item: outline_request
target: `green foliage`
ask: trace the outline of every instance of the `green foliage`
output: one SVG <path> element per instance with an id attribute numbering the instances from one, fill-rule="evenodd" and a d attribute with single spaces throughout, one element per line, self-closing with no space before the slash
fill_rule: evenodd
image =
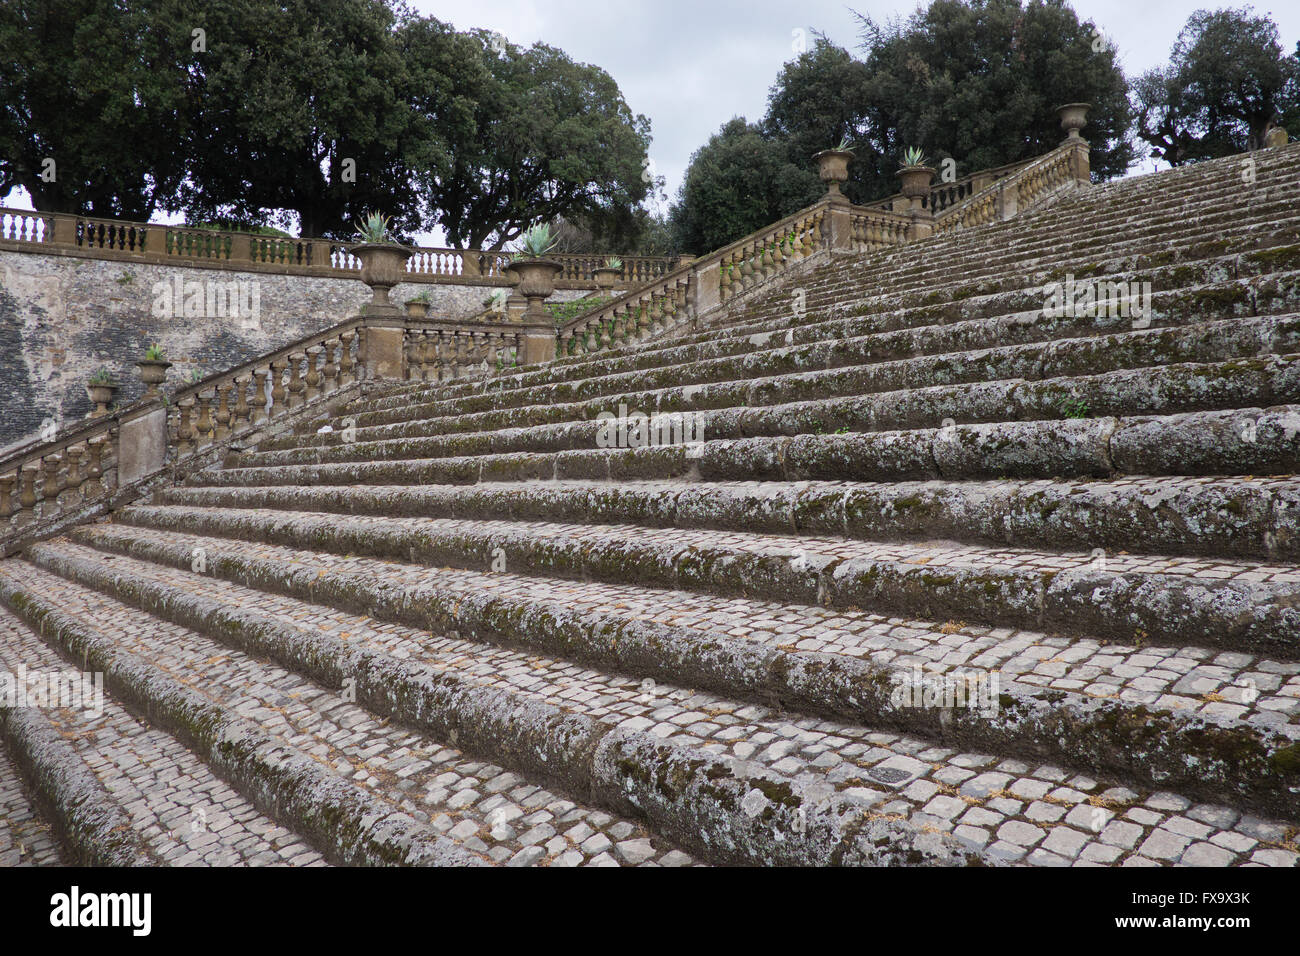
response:
<path id="1" fill-rule="evenodd" d="M 613 301 L 617 296 L 589 296 L 564 302 L 546 303 L 546 309 L 554 317 L 557 327 L 576 317 L 594 309 L 600 308 Z"/>
<path id="2" fill-rule="evenodd" d="M 37 209 L 144 221 L 158 208 L 169 208 L 184 177 L 186 151 L 182 145 L 190 125 L 193 102 L 189 24 L 203 22 L 187 0 L 7 0 L 0 4 L 0 196 L 19 184 L 28 191 Z M 53 159 L 53 182 L 41 178 Z"/>
<path id="3" fill-rule="evenodd" d="M 525 231 L 521 240 L 521 252 L 525 257 L 538 258 L 545 256 L 555 248 L 556 242 L 552 228 L 549 224 L 539 224 Z"/>
<path id="4" fill-rule="evenodd" d="M 576 63 L 560 50 L 540 43 L 525 49 L 511 43 L 496 51 L 489 33 L 476 30 L 440 45 L 425 38 L 416 43 L 414 27 L 406 38 L 410 68 L 423 86 L 426 72 L 442 76 L 438 103 L 417 102 L 417 111 L 426 129 L 437 130 L 440 140 L 415 171 L 428 225 L 440 224 L 453 247 L 500 249 L 536 222 L 555 222 L 561 218 L 599 222 L 626 216 L 648 195 L 651 184 L 643 179 L 649 141 L 649 119 L 632 113 L 612 77 L 599 67 Z M 448 57 L 456 59 L 455 71 L 442 66 Z"/>
<path id="5" fill-rule="evenodd" d="M 100 366 L 92 375 L 89 379 L 88 383 L 93 386 L 110 386 L 115 384 L 114 378 L 110 369 L 104 366 Z"/>
<path id="6" fill-rule="evenodd" d="M 356 237 L 358 241 L 365 243 L 384 243 L 392 241 L 390 228 L 391 218 L 378 212 L 367 211 L 356 224 Z"/>
<path id="7" fill-rule="evenodd" d="M 1292 55 L 1284 55 L 1276 26 L 1266 15 L 1256 17 L 1247 9 L 1198 10 L 1189 17 L 1172 49 L 1170 65 L 1147 72 L 1135 82 L 1132 93 L 1138 135 L 1150 148 L 1150 155 L 1176 166 L 1262 147 L 1270 121 L 1300 122 L 1300 45 Z"/>
<path id="8" fill-rule="evenodd" d="M 1083 419 L 1089 417 L 1089 408 L 1086 402 L 1080 399 L 1063 399 L 1059 402 L 1058 407 L 1063 417 L 1069 419 Z"/>
<path id="9" fill-rule="evenodd" d="M 611 256 L 606 259 L 604 266 L 611 269 L 622 269 L 623 265 L 622 258 Z"/>
<path id="10" fill-rule="evenodd" d="M 159 344 L 155 343 L 147 346 L 144 356 L 145 361 L 166 361 L 166 355 Z"/>
<path id="11" fill-rule="evenodd" d="M 903 168 L 924 166 L 926 161 L 922 148 L 912 146 L 905 149 L 903 153 L 902 164 Z"/>

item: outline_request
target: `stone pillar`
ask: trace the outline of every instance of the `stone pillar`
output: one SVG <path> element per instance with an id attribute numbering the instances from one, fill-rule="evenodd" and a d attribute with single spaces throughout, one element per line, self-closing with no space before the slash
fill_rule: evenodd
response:
<path id="1" fill-rule="evenodd" d="M 552 361 L 556 353 L 556 334 L 553 326 L 537 325 L 529 325 L 524 328 L 521 339 L 519 362 L 523 365 L 529 365 Z"/>
<path id="2" fill-rule="evenodd" d="M 824 223 L 826 246 L 831 250 L 851 250 L 853 241 L 851 205 L 846 202 L 833 202 L 828 206 Z"/>
<path id="3" fill-rule="evenodd" d="M 693 309 L 695 317 L 700 317 L 721 304 L 721 297 L 719 285 L 721 263 L 716 260 L 694 269 Z"/>
<path id="4" fill-rule="evenodd" d="M 365 343 L 364 366 L 367 379 L 402 379 L 404 375 L 404 326 L 370 325 L 365 330 Z"/>
<path id="5" fill-rule="evenodd" d="M 120 426 L 117 471 L 117 487 L 123 487 L 157 472 L 163 468 L 166 462 L 167 440 L 167 409 L 160 403 L 153 403 L 132 414 L 130 418 L 123 419 Z"/>
<path id="6" fill-rule="evenodd" d="M 76 230 L 77 216 L 57 212 L 49 215 L 51 230 L 51 235 L 46 239 L 53 244 L 64 246 L 74 246 L 76 242 Z"/>

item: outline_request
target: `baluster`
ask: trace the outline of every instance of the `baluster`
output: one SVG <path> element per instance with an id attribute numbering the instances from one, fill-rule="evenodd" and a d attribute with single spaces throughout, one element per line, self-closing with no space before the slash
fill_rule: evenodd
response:
<path id="1" fill-rule="evenodd" d="M 215 439 L 215 428 L 211 416 L 211 406 L 212 397 L 206 394 L 196 394 L 195 399 L 199 410 L 199 414 L 196 426 L 198 437 L 197 445 L 201 448 L 210 444 Z"/>
<path id="2" fill-rule="evenodd" d="M 41 516 L 45 517 L 56 513 L 58 509 L 58 497 L 60 492 L 59 471 L 62 461 L 60 457 L 52 454 L 41 458 L 41 467 L 45 478 L 41 487 Z"/>
<path id="3" fill-rule="evenodd" d="M 250 410 L 247 399 L 248 384 L 252 377 L 246 374 L 235 378 L 235 391 L 236 399 L 233 413 L 234 425 L 231 431 L 242 431 L 250 425 Z"/>
<path id="4" fill-rule="evenodd" d="M 79 445 L 65 449 L 68 464 L 66 473 L 65 486 L 61 499 L 64 507 L 72 507 L 81 501 L 81 494 L 80 489 L 84 480 L 79 467 L 80 459 L 83 453 Z"/>
<path id="5" fill-rule="evenodd" d="M 251 413 L 251 422 L 253 426 L 257 426 L 267 418 L 267 403 L 266 380 L 269 371 L 261 368 L 253 371 L 253 389 Z"/>
<path id="6" fill-rule="evenodd" d="M 574 334 L 572 329 L 567 328 L 561 331 L 559 338 L 560 345 L 557 357 L 561 358 L 569 356 L 573 352 Z"/>
<path id="7" fill-rule="evenodd" d="M 228 381 L 215 387 L 218 398 L 218 406 L 215 417 L 215 439 L 222 439 L 228 437 L 230 433 L 231 414 L 228 401 L 231 385 Z"/>
<path id="8" fill-rule="evenodd" d="M 324 363 L 322 371 L 323 381 L 323 392 L 327 394 L 331 393 L 339 387 L 339 369 L 336 360 L 336 354 L 339 343 L 339 339 L 330 339 L 323 344 L 324 358 Z"/>
<path id="9" fill-rule="evenodd" d="M 301 365 L 305 357 L 304 353 L 296 352 L 289 355 L 289 370 L 290 374 L 287 386 L 289 394 L 289 409 L 299 408 L 305 402 L 304 395 L 306 385 L 301 376 Z"/>
<path id="10" fill-rule="evenodd" d="M 440 371 L 438 365 L 438 345 L 439 337 L 437 331 L 428 331 L 421 334 L 421 357 L 422 377 L 425 382 L 438 383 Z"/>
<path id="11" fill-rule="evenodd" d="M 21 470 L 21 484 L 19 496 L 20 511 L 18 517 L 18 525 L 24 525 L 30 523 L 36 518 L 36 510 L 37 498 L 35 486 L 38 472 L 38 466 L 24 466 Z"/>
<path id="12" fill-rule="evenodd" d="M 355 379 L 352 351 L 352 343 L 356 335 L 351 330 L 340 333 L 341 349 L 339 368 L 340 368 L 340 386 L 352 383 Z"/>
<path id="13" fill-rule="evenodd" d="M 420 376 L 418 348 L 418 333 L 409 329 L 405 331 L 403 340 L 404 356 L 404 378 L 408 381 L 419 380 Z"/>
<path id="14" fill-rule="evenodd" d="M 194 449 L 194 430 L 191 423 L 191 415 L 194 404 L 194 399 L 189 398 L 178 401 L 178 419 L 176 435 L 178 455 L 189 455 Z"/>
<path id="15" fill-rule="evenodd" d="M 270 363 L 272 371 L 271 405 L 269 416 L 274 417 L 285 410 L 287 395 L 283 381 L 284 372 L 289 363 L 286 359 L 282 358 Z"/>
<path id="16" fill-rule="evenodd" d="M 320 397 L 322 377 L 319 368 L 322 350 L 319 346 L 311 346 L 306 351 L 307 370 L 306 381 L 306 399 L 310 401 Z"/>
<path id="17" fill-rule="evenodd" d="M 491 376 L 499 371 L 500 361 L 500 348 L 503 336 L 500 332 L 486 333 L 487 339 L 487 346 L 486 363 L 488 375 Z"/>
<path id="18" fill-rule="evenodd" d="M 92 439 L 87 444 L 87 454 L 86 475 L 82 491 L 85 500 L 95 500 L 104 493 L 102 456 L 106 443 L 106 439 Z"/>

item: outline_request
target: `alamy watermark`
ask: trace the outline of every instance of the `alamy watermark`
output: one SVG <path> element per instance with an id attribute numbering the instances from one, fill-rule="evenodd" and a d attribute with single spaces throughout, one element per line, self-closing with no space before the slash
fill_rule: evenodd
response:
<path id="1" fill-rule="evenodd" d="M 1076 280 L 1071 272 L 1064 280 L 1046 284 L 1043 288 L 1045 317 L 1055 319 L 1066 317 L 1116 317 L 1131 318 L 1135 329 L 1150 326 L 1152 314 L 1152 287 L 1150 282 L 1093 280 Z"/>
<path id="2" fill-rule="evenodd" d="M 700 457 L 703 453 L 704 431 L 704 416 L 697 412 L 676 412 L 660 413 L 650 416 L 638 410 L 629 411 L 626 404 L 620 403 L 617 413 L 605 411 L 598 414 L 597 419 L 600 423 L 595 442 L 599 448 L 630 448 L 686 445 L 687 457 Z"/>
<path id="3" fill-rule="evenodd" d="M 16 672 L 0 671 L 0 704 L 6 707 L 63 708 L 83 711 L 92 718 L 100 717 L 104 709 L 103 674 L 99 672 L 92 673 L 73 670 L 61 671 L 29 671 L 25 665 L 19 665 Z"/>
<path id="4" fill-rule="evenodd" d="M 893 675 L 894 686 L 891 696 L 891 705 L 900 708 L 967 708 L 987 714 L 996 713 L 1000 707 L 1000 673 L 978 671 L 957 671 L 947 674 L 925 674 L 919 665 L 914 665 L 911 673 L 903 672 Z"/>
<path id="5" fill-rule="evenodd" d="M 241 328 L 249 329 L 256 328 L 260 320 L 260 283 L 254 280 L 206 281 L 186 281 L 177 274 L 172 282 L 158 281 L 150 287 L 153 298 L 152 315 L 158 318 L 231 318 L 240 320 Z"/>

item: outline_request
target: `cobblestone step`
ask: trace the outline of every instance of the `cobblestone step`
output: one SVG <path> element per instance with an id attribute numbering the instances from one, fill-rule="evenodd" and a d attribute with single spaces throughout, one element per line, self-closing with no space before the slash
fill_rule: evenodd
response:
<path id="1" fill-rule="evenodd" d="M 737 601 L 724 609 L 687 595 L 652 594 L 640 589 L 623 587 L 611 595 L 607 589 L 574 584 L 558 597 L 539 582 L 506 575 L 451 574 L 413 567 L 397 568 L 377 562 L 337 562 L 324 555 L 242 546 L 206 539 L 211 561 L 204 575 L 158 567 L 140 560 L 117 559 L 108 569 L 102 555 L 58 543 L 40 546 L 37 561 L 102 586 L 110 585 L 131 593 L 133 602 L 201 620 L 215 613 L 212 627 L 227 633 L 241 629 L 263 642 L 271 641 L 270 632 L 289 630 L 284 645 L 304 644 L 308 638 L 293 631 L 288 622 L 312 619 L 315 633 L 344 634 L 350 647 L 378 645 L 388 653 L 401 653 L 447 670 L 472 675 L 472 679 L 511 686 L 516 692 L 540 695 L 573 709 L 605 715 L 611 710 L 626 718 L 620 726 L 639 726 L 671 741 L 683 734 L 709 736 L 709 726 L 722 713 L 745 717 L 748 723 L 728 721 L 722 739 L 741 742 L 734 751 L 748 760 L 769 740 L 780 737 L 781 725 L 762 718 L 763 708 L 697 694 L 690 715 L 665 705 L 691 693 L 680 686 L 635 679 L 658 667 L 656 673 L 690 677 L 694 689 L 710 682 L 707 673 L 721 674 L 719 667 L 736 645 L 766 645 L 770 653 L 784 659 L 786 668 L 771 666 L 772 671 L 802 672 L 805 685 L 829 655 L 791 648 L 775 641 L 800 642 L 801 634 L 759 636 L 753 629 L 740 638 L 722 636 L 721 627 L 736 635 L 753 618 L 775 628 L 778 618 L 797 620 L 811 633 L 803 608 Z M 1034 722 L 1027 703 L 1033 693 L 1011 683 L 1000 696 L 1004 708 L 1027 710 L 983 718 L 984 724 L 959 712 L 949 712 L 953 722 L 939 722 L 935 715 L 902 709 L 890 723 L 930 723 L 932 730 L 947 738 L 940 743 L 966 749 L 978 748 L 978 738 L 990 736 L 988 725 L 1003 721 L 1003 742 Z M 303 605 L 214 578 L 243 579 L 258 588 L 270 583 L 282 593 L 316 591 L 315 597 L 349 595 L 364 607 L 376 601 L 388 603 L 379 615 L 400 625 L 402 616 L 419 624 L 420 630 L 386 626 L 377 630 L 373 620 Z M 1208 655 L 1193 652 L 1182 659 L 1188 668 L 1182 683 L 1223 679 L 1233 663 L 1254 674 L 1253 668 L 1275 668 L 1256 672 L 1268 687 L 1282 688 L 1278 665 L 1247 658 L 1243 661 L 1202 662 Z M 841 667 L 881 651 L 882 642 L 870 640 L 861 615 L 838 615 L 834 623 L 844 628 L 858 628 L 857 638 L 842 631 Z M 799 763 L 807 757 L 782 749 L 770 755 L 776 768 L 803 776 L 820 773 L 841 763 L 842 755 L 831 753 L 801 768 Z M 155 536 L 148 556 L 183 569 L 196 538 Z M 1208 716 L 1210 704 L 1188 701 L 1208 710 L 1197 723 L 1200 733 L 1242 733 L 1250 721 L 1236 721 L 1226 715 Z M 1148 748 L 1146 760 L 1160 760 L 1154 725 L 1168 731 L 1168 715 L 1129 708 L 1141 717 Z M 557 646 L 602 667 L 598 674 L 536 655 Z M 904 747 L 871 738 L 881 748 L 889 766 L 926 744 L 905 736 Z M 912 650 L 924 643 L 919 627 L 881 621 L 892 630 L 905 629 L 908 636 L 895 638 Z M 608 677 L 610 658 L 600 647 L 618 647 L 618 659 L 634 679 Z M 1175 749 L 1201 770 L 1189 777 L 1199 791 L 1205 784 L 1206 767 L 1217 763 L 1213 758 L 1201 763 L 1187 751 Z M 915 826 L 918 811 L 928 814 L 935 791 L 922 787 L 917 793 L 922 798 L 906 815 Z M 797 690 L 800 679 L 786 679 L 784 704 L 807 704 L 810 696 Z M 672 609 L 672 618 L 686 617 L 691 623 L 685 627 L 654 623 L 655 612 Z M 1100 727 L 1076 729 L 1078 741 L 1094 738 L 1094 752 L 1125 752 L 1095 744 Z M 1042 645 L 1031 635 L 1019 635 L 1008 657 Z M 840 738 L 863 739 L 865 729 L 846 722 L 833 731 Z M 1286 825 L 1272 824 L 1281 843 L 1279 862 L 1287 862 Z M 1267 701 L 1295 710 L 1296 699 L 1282 693 L 1267 695 Z M 451 625 L 470 631 L 473 640 L 439 636 Z M 1075 814 L 1074 824 L 1096 819 L 1091 808 L 1106 805 L 1094 800 L 1088 810 Z M 741 666 L 726 680 L 736 689 L 748 684 Z M 1058 834 L 1058 839 L 1078 840 L 1077 853 L 1089 842 L 1086 833 Z M 1127 662 L 1140 659 L 1135 648 L 1119 648 L 1114 654 Z M 1095 771 L 1087 780 L 1092 789 L 1119 792 L 1118 786 L 1097 783 Z M 710 650 L 704 655 L 683 650 L 689 643 L 706 644 Z M 286 566 L 312 569 L 312 575 L 284 575 Z M 509 649 L 522 638 L 532 653 L 525 655 Z M 958 813 L 979 802 L 958 800 L 951 808 Z M 1066 815 L 1040 807 L 1037 811 L 1057 821 Z M 1108 816 L 1090 825 L 1094 833 L 1103 832 Z M 505 646 L 490 649 L 477 641 L 500 640 Z M 555 686 L 553 673 L 558 667 L 568 677 Z M 1127 707 L 1114 702 L 1094 704 L 1094 709 Z M 996 763 L 998 758 L 979 755 L 980 766 Z M 964 773 L 956 767 L 943 768 L 939 776 Z M 390 598 L 399 586 L 406 596 L 398 602 Z M 1067 648 L 1052 648 L 1049 654 L 1069 656 Z M 1186 797 L 1176 797 L 1172 805 L 1190 806 Z M 1280 667 L 1281 673 L 1294 675 L 1300 667 Z M 982 643 L 985 652 L 1002 642 L 991 640 Z M 427 625 L 434 628 L 432 647 L 424 629 Z M 1291 682 L 1285 688 L 1300 694 L 1300 683 Z M 1250 787 L 1258 787 L 1258 776 L 1249 774 Z M 755 658 L 751 652 L 747 669 L 754 670 Z M 549 641 L 544 635 L 548 624 L 554 631 Z M 1235 818 L 1234 812 L 1220 806 L 1218 810 Z M 1281 805 L 1288 808 L 1293 802 L 1283 796 Z M 404 696 L 393 690 L 387 696 L 394 699 Z M 584 646 L 582 634 L 593 635 Z M 367 669 L 359 663 L 351 672 Z M 1254 717 L 1269 712 L 1260 707 Z M 1045 857 L 1031 862 L 1053 862 Z M 1086 724 L 1082 713 L 1074 717 Z M 686 604 L 673 603 L 680 596 Z M 323 615 L 329 623 L 317 623 Z"/>
<path id="2" fill-rule="evenodd" d="M 1107 552 L 1121 551 L 1292 560 L 1300 556 L 1300 478 L 1131 477 L 1109 480 L 1045 480 L 881 482 L 605 482 L 601 481 L 507 482 L 478 485 L 397 485 L 177 486 L 159 493 L 154 503 L 204 508 L 269 509 L 377 516 L 620 524 L 841 536 L 873 540 L 943 540 Z"/>
<path id="3" fill-rule="evenodd" d="M 0 739 L 0 867 L 37 866 L 59 866 L 64 864 L 64 852 L 60 847 L 53 830 L 35 804 L 35 799 L 26 788 L 19 771 L 10 758 L 5 743 Z"/>
<path id="4" fill-rule="evenodd" d="M 502 559 L 517 573 L 682 589 L 727 596 L 757 597 L 778 592 L 802 603 L 839 607 L 862 607 L 937 620 L 962 619 L 997 626 L 1029 627 L 1054 633 L 1208 646 L 1226 650 L 1300 657 L 1300 610 L 1294 599 L 1300 571 L 1290 566 L 1223 559 L 1115 554 L 1100 560 L 1092 553 L 1051 552 L 1009 547 L 993 549 L 947 542 L 882 543 L 835 538 L 625 525 L 587 525 L 409 518 L 397 519 L 271 511 L 154 506 L 123 509 L 121 523 L 335 553 L 481 570 Z"/>
<path id="5" fill-rule="evenodd" d="M 191 791 L 206 783 L 212 791 L 212 773 L 234 786 L 222 789 L 222 808 L 238 807 L 243 816 L 248 802 L 298 837 L 287 862 L 310 863 L 320 858 L 314 848 L 334 863 L 373 864 L 473 865 L 479 857 L 358 786 L 311 756 L 284 743 L 269 731 L 208 697 L 198 677 L 205 669 L 174 675 L 161 671 L 154 661 L 127 647 L 148 640 L 159 625 L 124 607 L 104 609 L 103 615 L 73 613 L 68 589 L 51 594 L 55 579 L 16 559 L 0 565 L 0 600 L 65 655 L 83 662 L 85 670 L 102 673 L 105 690 L 124 706 L 149 715 L 151 740 L 181 769 L 188 762 L 196 775 L 192 784 L 177 784 Z M 149 787 L 159 774 L 146 762 L 159 751 L 148 749 L 126 759 L 147 799 L 159 800 L 168 787 Z M 93 749 L 98 757 L 103 749 L 77 728 L 67 728 L 74 741 Z M 268 819 L 264 824 L 245 824 L 254 836 L 274 828 Z M 265 840 L 258 839 L 248 852 L 265 851 Z M 13 653 L 16 638 L 6 641 L 6 653 Z M 36 645 L 27 645 L 23 653 L 37 653 Z"/>
<path id="6" fill-rule="evenodd" d="M 99 864 L 190 865 L 218 866 L 279 864 L 310 865 L 323 863 L 321 856 L 294 834 L 275 825 L 170 735 L 141 721 L 105 692 L 102 700 L 44 701 L 8 714 L 8 732 L 22 753 L 21 762 L 58 820 L 63 836 L 83 861 Z M 74 672 L 73 667 L 10 612 L 0 608 L 0 671 L 31 676 Z M 7 561 L 0 568 L 0 588 L 9 583 L 16 563 Z M 12 726 L 16 718 L 27 725 L 21 728 Z M 138 627 L 139 614 L 131 616 Z"/>

